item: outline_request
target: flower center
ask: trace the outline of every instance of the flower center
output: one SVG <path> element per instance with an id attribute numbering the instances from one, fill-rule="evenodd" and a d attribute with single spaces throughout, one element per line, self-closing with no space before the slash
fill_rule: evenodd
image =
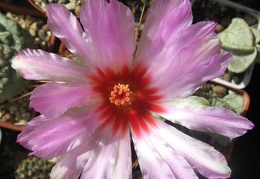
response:
<path id="1" fill-rule="evenodd" d="M 129 88 L 129 86 L 127 83 L 126 85 L 118 83 L 118 84 L 114 86 L 113 91 L 111 91 L 111 97 L 109 98 L 111 102 L 112 103 L 113 103 L 118 106 L 123 105 L 131 105 L 131 101 L 130 94 L 132 93 Z"/>

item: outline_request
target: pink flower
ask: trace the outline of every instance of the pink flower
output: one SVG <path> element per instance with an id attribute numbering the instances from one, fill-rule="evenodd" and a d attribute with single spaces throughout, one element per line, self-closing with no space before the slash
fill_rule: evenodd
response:
<path id="1" fill-rule="evenodd" d="M 207 178 L 228 178 L 231 172 L 223 155 L 212 147 L 183 133 L 174 127 L 166 123 L 162 119 L 181 125 L 193 130 L 216 133 L 233 138 L 243 135 L 248 130 L 253 128 L 253 124 L 247 119 L 224 108 L 208 107 L 205 99 L 194 96 L 190 96 L 204 83 L 223 74 L 232 57 L 231 53 L 225 54 L 220 54 L 221 43 L 214 34 L 215 26 L 214 22 L 201 22 L 193 25 L 190 0 L 155 0 L 150 9 L 137 50 L 134 38 L 134 19 L 129 9 L 119 2 L 112 0 L 108 3 L 104 0 L 88 0 L 82 6 L 80 17 L 80 23 L 66 8 L 57 4 L 49 4 L 47 8 L 48 25 L 51 30 L 79 60 L 73 60 L 40 50 L 26 49 L 20 52 L 12 61 L 12 66 L 25 78 L 29 80 L 50 80 L 51 82 L 38 86 L 32 93 L 30 106 L 42 114 L 29 122 L 18 137 L 18 142 L 31 151 L 30 155 L 35 155 L 44 159 L 50 159 L 59 155 L 59 159 L 51 173 L 51 177 L 57 179 L 74 178 L 115 178 L 124 179 L 132 177 L 131 145 L 132 140 L 144 178 L 185 178 L 189 179 L 196 178 L 197 171 Z"/>

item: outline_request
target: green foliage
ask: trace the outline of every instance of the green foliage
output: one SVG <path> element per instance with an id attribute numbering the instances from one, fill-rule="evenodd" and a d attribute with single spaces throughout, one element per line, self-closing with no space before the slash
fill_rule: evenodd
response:
<path id="1" fill-rule="evenodd" d="M 0 103 L 17 94 L 22 87 L 24 86 L 25 80 L 18 75 L 15 70 L 11 68 L 11 64 L 10 60 L 21 50 L 24 48 L 28 47 L 32 47 L 33 41 L 32 37 L 30 36 L 28 32 L 24 31 L 16 22 L 7 18 L 4 14 L 0 13 L 0 70 L 1 68 L 0 75 Z"/>
<path id="2" fill-rule="evenodd" d="M 242 96 L 232 91 L 229 91 L 229 94 L 224 97 L 225 98 L 214 97 L 210 97 L 208 100 L 210 104 L 210 106 L 219 107 L 224 107 L 233 111 L 237 113 L 237 114 L 241 114 L 243 111 L 244 104 L 244 100 Z"/>
<path id="3" fill-rule="evenodd" d="M 224 53 L 230 51 L 232 51 L 233 55 L 233 59 L 231 63 L 228 67 L 228 71 L 236 73 L 241 73 L 247 70 L 250 65 L 253 64 L 256 59 L 257 55 L 257 44 L 259 43 L 260 39 L 259 37 L 260 31 L 259 29 L 254 29 L 248 26 L 248 24 L 241 18 L 233 18 L 231 24 L 223 31 L 217 34 L 217 35 L 220 39 L 222 43 L 222 52 Z"/>

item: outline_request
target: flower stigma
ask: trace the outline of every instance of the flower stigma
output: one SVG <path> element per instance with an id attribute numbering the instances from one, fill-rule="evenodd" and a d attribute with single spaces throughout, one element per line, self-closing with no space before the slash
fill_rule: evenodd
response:
<path id="1" fill-rule="evenodd" d="M 125 84 L 118 83 L 118 84 L 114 86 L 113 90 L 111 92 L 111 97 L 109 98 L 111 103 L 113 103 L 118 106 L 129 105 L 131 105 L 131 101 L 130 94 L 132 93 L 129 88 L 129 84 L 123 85 Z"/>

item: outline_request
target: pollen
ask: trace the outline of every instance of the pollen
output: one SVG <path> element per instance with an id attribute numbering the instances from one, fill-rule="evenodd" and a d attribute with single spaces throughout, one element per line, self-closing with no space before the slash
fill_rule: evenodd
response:
<path id="1" fill-rule="evenodd" d="M 128 84 L 122 84 L 118 83 L 118 84 L 114 86 L 113 90 L 111 92 L 111 97 L 109 98 L 111 102 L 112 103 L 113 103 L 118 106 L 129 105 L 131 105 L 131 98 L 130 96 L 132 92 L 130 91 L 129 86 Z"/>

